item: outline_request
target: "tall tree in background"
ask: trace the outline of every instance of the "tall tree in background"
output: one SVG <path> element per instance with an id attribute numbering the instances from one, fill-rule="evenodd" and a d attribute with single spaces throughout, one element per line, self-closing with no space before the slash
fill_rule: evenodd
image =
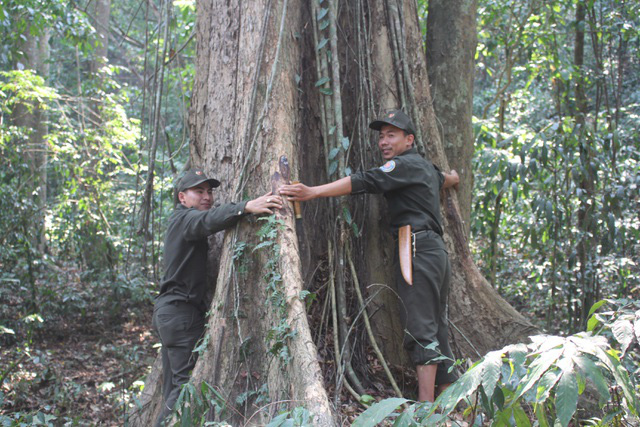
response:
<path id="1" fill-rule="evenodd" d="M 94 101 L 90 103 L 92 116 L 90 120 L 94 123 L 100 123 L 101 119 L 100 110 L 102 97 L 100 95 L 104 90 L 103 67 L 108 65 L 109 35 L 110 30 L 109 25 L 111 10 L 111 0 L 96 0 L 90 3 L 92 11 L 91 14 L 97 42 L 91 61 L 89 63 L 89 77 L 93 80 L 97 94 Z"/>
<path id="2" fill-rule="evenodd" d="M 474 152 L 474 138 L 472 124 L 474 70 L 475 66 L 475 53 L 477 41 L 476 21 L 477 7 L 476 0 L 429 0 L 428 5 L 426 46 L 426 60 L 435 114 L 439 125 L 445 152 L 451 168 L 458 171 L 461 179 L 458 191 L 458 198 L 463 224 L 468 233 L 469 229 L 474 179 L 472 168 L 472 159 Z"/>
<path id="3" fill-rule="evenodd" d="M 585 85 L 586 81 L 584 62 L 586 15 L 586 3 L 580 0 L 576 4 L 576 17 L 574 55 L 575 79 L 575 120 L 579 142 L 580 170 L 579 187 L 582 191 L 580 198 L 580 206 L 578 212 L 578 227 L 580 231 L 578 246 L 578 256 L 580 263 L 580 284 L 582 288 L 582 302 L 580 311 L 576 306 L 574 318 L 580 322 L 574 328 L 579 329 L 586 325 L 590 308 L 597 300 L 596 278 L 593 259 L 594 251 L 594 187 L 593 155 L 591 146 L 592 140 L 591 133 L 586 126 L 586 121 L 588 110 Z"/>
<path id="4" fill-rule="evenodd" d="M 93 74 L 97 73 L 103 65 L 105 65 L 108 61 L 109 36 L 110 30 L 109 24 L 111 12 L 111 0 L 95 0 L 93 3 L 93 22 L 96 33 L 97 45 L 93 53 L 93 58 L 90 64 L 90 72 Z"/>
<path id="5" fill-rule="evenodd" d="M 29 165 L 31 175 L 28 179 L 33 187 L 33 196 L 36 209 L 34 217 L 26 219 L 24 234 L 32 237 L 32 245 L 41 253 L 45 251 L 46 241 L 44 224 L 47 195 L 47 154 L 48 148 L 44 138 L 47 132 L 44 109 L 38 102 L 31 104 L 18 105 L 15 109 L 12 116 L 14 123 L 28 132 L 25 139 L 26 146 L 23 151 L 25 163 Z M 20 57 L 15 65 L 17 69 L 29 69 L 46 81 L 49 74 L 49 59 L 50 53 L 49 42 L 51 33 L 49 28 L 37 28 L 31 24 L 27 24 L 23 33 Z"/>
<path id="6" fill-rule="evenodd" d="M 380 165 L 380 158 L 367 125 L 381 110 L 401 106 L 418 125 L 418 149 L 443 170 L 450 170 L 432 107 L 416 7 L 414 1 L 365 2 L 310 2 L 297 0 L 256 2 L 250 10 L 221 0 L 198 1 L 197 42 L 197 70 L 191 114 L 191 161 L 224 181 L 216 196 L 221 202 L 264 193 L 291 179 L 314 185 L 349 174 L 350 170 Z M 402 332 L 399 326 L 392 274 L 393 241 L 385 226 L 384 202 L 377 196 L 339 200 L 322 200 L 304 205 L 302 226 L 296 224 L 290 206 L 271 219 L 243 223 L 225 236 L 223 245 L 212 250 L 221 261 L 207 331 L 191 382 L 199 389 L 203 381 L 215 388 L 227 405 L 235 405 L 232 424 L 265 420 L 284 407 L 305 405 L 314 415 L 316 425 L 335 424 L 326 388 L 333 390 L 336 401 L 343 386 L 357 397 L 367 381 L 364 347 L 374 347 L 381 363 L 405 361 L 397 352 Z M 534 328 L 490 287 L 472 262 L 455 193 L 447 192 L 442 202 L 446 241 L 452 265 L 451 319 L 457 330 L 454 347 L 460 357 L 475 357 L 503 344 L 524 341 Z M 146 425 L 160 406 L 157 362 L 144 386 L 143 409 L 134 416 L 133 425 Z M 320 317 L 312 334 L 303 305 L 309 290 L 319 299 L 309 310 Z M 369 344 L 353 346 L 356 335 Z"/>

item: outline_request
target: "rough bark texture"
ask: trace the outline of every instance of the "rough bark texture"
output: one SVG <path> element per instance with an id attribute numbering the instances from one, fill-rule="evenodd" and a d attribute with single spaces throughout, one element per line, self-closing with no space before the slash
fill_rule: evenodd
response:
<path id="1" fill-rule="evenodd" d="M 461 180 L 457 194 L 462 217 L 468 236 L 474 178 L 472 171 L 472 159 L 474 152 L 474 139 L 472 125 L 473 92 L 475 53 L 477 41 L 476 20 L 477 9 L 476 0 L 429 0 L 428 12 L 426 46 L 427 66 L 433 99 L 433 104 L 444 146 L 450 167 L 458 171 Z"/>
<path id="2" fill-rule="evenodd" d="M 220 388 L 228 402 L 236 402 L 239 395 L 249 396 L 238 409 L 243 413 L 236 421 L 263 423 L 284 407 L 304 405 L 314 416 L 315 424 L 330 425 L 332 416 L 303 304 L 299 297 L 303 283 L 292 208 L 288 206 L 278 214 L 281 224 L 273 245 L 252 253 L 250 249 L 257 241 L 256 234 L 261 224 L 249 220 L 225 237 L 214 302 L 209 322 L 209 347 L 193 373 L 193 382 L 206 381 Z M 299 73 L 299 44 L 290 30 L 300 28 L 301 5 L 293 1 L 256 4 L 250 10 L 237 6 L 227 6 L 222 2 L 211 2 L 212 12 L 203 15 L 201 8 L 198 32 L 210 41 L 220 35 L 219 28 L 226 28 L 224 39 L 209 45 L 213 50 L 222 49 L 219 53 L 206 54 L 200 49 L 199 61 L 209 60 L 209 77 L 206 82 L 198 81 L 199 87 L 207 87 L 207 97 L 199 96 L 194 108 L 195 118 L 204 117 L 204 122 L 195 122 L 195 149 L 203 158 L 206 165 L 215 167 L 215 175 L 229 181 L 230 198 L 256 197 L 289 180 L 287 166 L 283 166 L 279 158 L 297 159 L 298 111 L 297 104 L 298 90 L 294 76 Z M 241 242 L 249 243 L 241 258 L 231 259 Z M 232 150 L 224 155 L 218 144 L 220 134 L 230 137 L 222 145 Z M 291 331 L 291 335 L 275 332 L 278 327 Z M 261 410 L 259 401 L 271 403 Z"/>
<path id="3" fill-rule="evenodd" d="M 319 79 L 317 61 L 324 53 L 315 46 L 309 3 L 299 0 L 253 2 L 249 9 L 219 0 L 198 1 L 197 72 L 191 111 L 192 161 L 223 182 L 216 194 L 220 202 L 258 196 L 287 178 L 280 165 L 280 156 L 287 155 L 292 178 L 313 185 L 327 182 L 327 157 L 321 118 L 326 118 L 325 99 L 315 84 Z M 317 200 L 303 204 L 305 246 L 301 256 L 290 206 L 277 215 L 282 222 L 272 242 L 279 244 L 252 251 L 258 242 L 256 235 L 263 222 L 251 218 L 225 234 L 223 245 L 212 244 L 214 256 L 221 259 L 208 327 L 206 348 L 194 370 L 192 381 L 198 387 L 204 380 L 224 396 L 233 425 L 262 424 L 280 409 L 303 405 L 315 416 L 314 425 L 339 425 L 325 390 L 339 375 L 334 372 L 322 380 L 320 363 L 331 373 L 327 331 L 316 339 L 323 351 L 318 355 L 299 294 L 306 287 L 316 290 L 321 300 L 329 297 L 319 272 L 326 263 L 330 241 L 337 243 L 336 220 L 343 212 L 326 213 L 335 205 L 326 200 Z M 386 108 L 403 107 L 420 128 L 419 149 L 445 171 L 449 169 L 431 101 L 415 1 L 374 1 L 341 2 L 338 11 L 340 72 L 344 134 L 351 142 L 343 154 L 352 170 L 381 164 L 374 133 L 367 129 L 368 122 Z M 532 329 L 529 323 L 494 292 L 481 275 L 471 259 L 455 191 L 443 195 L 443 213 L 453 269 L 451 318 L 461 333 L 455 333 L 456 356 L 472 358 L 510 342 L 524 341 Z M 408 362 L 400 347 L 402 331 L 398 323 L 398 306 L 392 277 L 393 241 L 386 227 L 385 201 L 379 196 L 361 196 L 349 198 L 351 215 L 361 234 L 351 239 L 359 285 L 372 300 L 367 308 L 386 359 L 396 364 Z M 352 315 L 345 319 L 358 343 L 352 361 L 364 360 L 364 368 L 356 371 L 367 384 L 366 347 L 356 302 L 350 307 Z M 274 306 L 274 277 L 286 303 Z M 278 324 L 295 333 L 284 337 L 273 331 Z M 146 386 L 151 391 L 158 381 L 150 376 Z M 352 276 L 344 279 L 353 287 Z M 352 292 L 347 291 L 348 300 L 353 301 Z M 133 425 L 144 425 L 142 421 L 134 420 Z"/>

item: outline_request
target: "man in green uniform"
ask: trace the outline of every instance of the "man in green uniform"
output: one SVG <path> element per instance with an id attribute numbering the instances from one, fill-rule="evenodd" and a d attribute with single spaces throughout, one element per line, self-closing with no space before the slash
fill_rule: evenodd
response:
<path id="1" fill-rule="evenodd" d="M 442 239 L 443 230 L 440 212 L 439 193 L 441 189 L 456 186 L 460 180 L 455 170 L 448 174 L 443 174 L 430 162 L 421 157 L 414 146 L 415 128 L 408 116 L 399 110 L 392 110 L 368 126 L 379 131 L 379 147 L 386 162 L 383 166 L 355 174 L 324 185 L 309 187 L 302 184 L 282 186 L 279 193 L 292 201 L 303 201 L 317 198 L 366 193 L 383 193 L 388 202 L 391 229 L 395 236 L 401 226 L 410 225 L 413 232 L 413 285 L 407 284 L 403 278 L 396 258 L 396 271 L 397 289 L 403 305 L 400 310 L 406 330 L 404 343 L 417 370 L 420 401 L 434 401 L 437 383 L 439 393 L 457 378 L 455 374 L 447 372 L 452 361 L 435 360 L 443 355 L 450 359 L 454 359 L 448 343 L 447 301 L 449 286 L 450 268 L 446 248 Z M 426 347 L 437 341 L 438 346 L 434 350 Z"/>
<path id="2" fill-rule="evenodd" d="M 180 392 L 180 385 L 187 383 L 198 356 L 192 351 L 204 332 L 206 310 L 209 302 L 205 300 L 206 288 L 206 264 L 208 248 L 208 236 L 233 226 L 243 217 L 249 214 L 271 214 L 273 209 L 282 208 L 282 199 L 269 193 L 250 201 L 223 204 L 212 209 L 213 198 L 212 189 L 221 185 L 217 180 L 207 178 L 203 171 L 196 169 L 186 172 L 177 185 L 177 203 L 170 217 L 164 241 L 164 259 L 165 273 L 160 285 L 160 293 L 155 302 L 153 321 L 162 343 L 163 383 L 163 410 L 156 422 L 159 427 L 171 412 Z"/>

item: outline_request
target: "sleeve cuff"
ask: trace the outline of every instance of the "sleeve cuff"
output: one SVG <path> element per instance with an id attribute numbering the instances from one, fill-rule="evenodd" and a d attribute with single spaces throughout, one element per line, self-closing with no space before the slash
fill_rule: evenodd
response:
<path id="1" fill-rule="evenodd" d="M 241 201 L 243 202 L 239 202 L 236 206 L 236 212 L 235 212 L 237 216 L 245 216 L 250 214 L 246 212 L 245 211 L 247 201 Z"/>
<path id="2" fill-rule="evenodd" d="M 351 194 L 360 194 L 365 192 L 365 188 L 364 183 L 357 174 L 350 175 L 351 181 L 351 185 L 352 187 Z"/>

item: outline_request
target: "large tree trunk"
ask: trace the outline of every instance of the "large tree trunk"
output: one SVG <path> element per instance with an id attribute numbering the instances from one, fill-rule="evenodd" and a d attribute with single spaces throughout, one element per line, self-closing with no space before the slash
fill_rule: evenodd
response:
<path id="1" fill-rule="evenodd" d="M 476 0 L 429 0 L 428 11 L 426 45 L 427 65 L 435 113 L 439 123 L 444 147 L 450 166 L 460 174 L 460 182 L 457 195 L 465 228 L 469 233 L 473 186 L 472 159 L 474 152 L 474 138 L 472 126 L 473 90 L 476 43 L 477 45 L 476 16 L 477 9 Z"/>
<path id="2" fill-rule="evenodd" d="M 383 109 L 402 106 L 419 126 L 419 148 L 444 170 L 449 169 L 431 105 L 428 81 L 415 1 L 340 2 L 341 8 L 325 15 L 329 0 L 320 3 L 315 24 L 307 1 L 256 1 L 248 9 L 220 0 L 198 1 L 197 71 L 191 115 L 193 161 L 224 182 L 215 195 L 220 202 L 258 196 L 279 185 L 273 174 L 285 175 L 279 156 L 285 155 L 290 162 L 291 178 L 315 185 L 344 174 L 344 164 L 353 169 L 372 167 L 382 162 L 366 124 Z M 220 263 L 204 349 L 191 378 L 197 389 L 205 381 L 223 396 L 233 425 L 263 423 L 279 410 L 303 405 L 315 416 L 315 426 L 336 424 L 326 389 L 332 389 L 333 399 L 340 399 L 340 390 L 329 384 L 355 384 L 352 375 L 342 383 L 341 359 L 331 341 L 339 333 L 338 322 L 347 322 L 350 343 L 357 341 L 351 361 L 365 388 L 367 369 L 359 367 L 368 346 L 363 332 L 361 309 L 354 296 L 355 284 L 373 299 L 367 307 L 383 356 L 393 363 L 408 362 L 400 347 L 402 331 L 398 323 L 397 304 L 392 276 L 393 242 L 387 230 L 384 202 L 380 196 L 350 197 L 348 206 L 326 199 L 304 204 L 303 227 L 297 229 L 289 206 L 277 215 L 282 223 L 260 250 L 253 251 L 262 222 L 251 218 L 225 234 L 224 243 L 213 250 Z M 479 273 L 470 256 L 455 192 L 447 192 L 443 198 L 445 229 L 453 267 L 451 319 L 461 333 L 454 333 L 458 357 L 474 357 L 510 342 L 524 341 L 533 327 L 496 294 Z M 331 307 L 333 283 L 337 293 L 340 279 L 346 284 L 344 303 L 348 316 L 334 316 L 334 320 L 315 341 L 323 350 L 317 353 L 299 292 L 311 288 L 320 299 L 310 310 L 316 314 L 328 298 Z M 146 386 L 147 395 L 157 400 L 157 380 L 151 377 Z M 325 26 L 323 21 L 335 13 L 338 26 Z M 349 229 L 355 224 L 362 236 L 354 237 Z M 303 231 L 305 238 L 299 247 L 295 234 Z M 349 138 L 348 145 L 334 136 L 341 133 Z M 132 425 L 143 425 L 143 410 Z M 334 174 L 331 164 L 339 159 L 340 163 Z M 336 35 L 335 28 L 339 37 L 327 43 L 322 40 Z M 158 405 L 143 403 L 148 412 Z M 356 275 L 348 273 L 352 261 Z M 320 365 L 328 375 L 323 381 Z"/>

